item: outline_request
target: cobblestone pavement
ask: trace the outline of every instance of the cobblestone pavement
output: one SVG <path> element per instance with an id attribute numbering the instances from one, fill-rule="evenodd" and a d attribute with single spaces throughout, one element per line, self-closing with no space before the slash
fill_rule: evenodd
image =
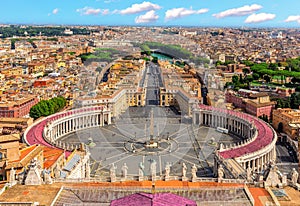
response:
<path id="1" fill-rule="evenodd" d="M 148 106 L 144 107 L 131 107 L 118 119 L 112 124 L 107 126 L 82 130 L 70 135 L 64 137 L 63 141 L 72 142 L 83 142 L 87 144 L 93 142 L 90 147 L 91 157 L 92 157 L 91 166 L 92 176 L 97 176 L 108 175 L 109 168 L 112 163 L 117 167 L 116 171 L 117 175 L 121 175 L 122 164 L 126 163 L 128 167 L 128 175 L 138 175 L 139 162 L 143 162 L 145 167 L 144 171 L 145 175 L 150 175 L 150 166 L 153 161 L 157 162 L 156 167 L 157 175 L 163 175 L 167 164 L 171 164 L 171 171 L 170 175 L 178 176 L 182 176 L 182 163 L 184 162 L 187 166 L 187 177 L 191 176 L 191 168 L 194 163 L 198 169 L 197 175 L 203 177 L 212 177 L 213 153 L 217 147 L 219 142 L 237 142 L 239 138 L 232 136 L 221 134 L 212 128 L 195 126 L 189 123 L 191 121 L 180 116 L 173 108 L 153 106 Z M 150 140 L 150 111 L 153 110 L 153 119 L 154 125 L 153 134 L 154 138 L 159 142 L 160 148 L 156 150 L 147 151 L 144 143 Z M 137 150 L 134 154 L 131 148 L 134 144 Z"/>

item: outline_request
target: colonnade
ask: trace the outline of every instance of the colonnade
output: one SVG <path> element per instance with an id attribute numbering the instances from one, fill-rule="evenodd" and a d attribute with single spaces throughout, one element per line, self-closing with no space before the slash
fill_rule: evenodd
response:
<path id="1" fill-rule="evenodd" d="M 257 119 L 255 122 L 258 123 L 261 130 L 259 131 L 255 124 L 253 123 L 254 121 L 249 121 L 249 115 L 246 119 L 242 118 L 242 115 L 234 115 L 234 112 L 226 113 L 226 110 L 219 110 L 215 111 L 212 109 L 195 109 L 193 112 L 193 124 L 198 125 L 203 125 L 216 128 L 219 127 L 229 130 L 227 132 L 237 135 L 241 138 L 241 142 L 236 144 L 225 146 L 225 149 L 219 150 L 221 152 L 230 152 L 234 149 L 245 147 L 252 142 L 255 141 L 258 136 L 267 135 L 273 135 L 273 139 L 269 144 L 262 148 L 253 148 L 253 145 L 249 147 L 248 152 L 242 154 L 236 153 L 233 158 L 239 163 L 241 167 L 245 170 L 250 167 L 253 172 L 260 172 L 266 168 L 270 162 L 276 160 L 276 145 L 275 147 L 277 136 L 273 129 Z M 257 132 L 262 132 L 267 128 L 269 133 L 259 134 Z M 257 145 L 261 144 L 257 141 Z M 255 117 L 250 117 L 254 120 Z M 218 158 L 222 159 L 221 157 Z"/>
<path id="2" fill-rule="evenodd" d="M 256 172 L 260 172 L 266 169 L 268 165 L 269 165 L 271 161 L 275 161 L 276 159 L 276 148 L 274 147 L 268 151 L 264 152 L 261 153 L 260 156 L 259 156 L 252 158 L 246 159 L 240 158 L 240 160 L 238 161 L 244 169 L 251 168 L 251 170 Z"/>
<path id="3" fill-rule="evenodd" d="M 252 123 L 235 116 L 229 115 L 225 113 L 219 112 L 215 112 L 207 110 L 199 110 L 193 112 L 193 123 L 196 125 L 203 125 L 215 128 L 220 127 L 226 129 L 231 133 L 233 133 L 245 139 L 252 138 L 255 133 L 255 129 L 252 124 Z"/>
<path id="4" fill-rule="evenodd" d="M 99 110 L 97 111 L 84 111 L 68 115 L 62 117 L 48 122 L 44 129 L 44 134 L 47 139 L 53 142 L 66 135 L 79 130 L 94 127 L 102 126 L 111 124 L 111 112 L 109 111 L 103 111 Z"/>

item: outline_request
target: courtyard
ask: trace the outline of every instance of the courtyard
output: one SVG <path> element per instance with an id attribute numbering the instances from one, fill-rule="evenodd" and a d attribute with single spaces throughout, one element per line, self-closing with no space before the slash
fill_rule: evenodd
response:
<path id="1" fill-rule="evenodd" d="M 78 131 L 63 138 L 62 141 L 73 143 L 78 143 L 82 142 L 88 145 L 91 155 L 91 177 L 109 176 L 109 171 L 112 164 L 116 167 L 116 175 L 121 177 L 121 169 L 125 162 L 128 168 L 128 176 L 138 176 L 139 166 L 142 163 L 144 167 L 144 175 L 149 176 L 151 172 L 151 163 L 156 162 L 156 175 L 162 177 L 168 164 L 171 169 L 170 176 L 181 176 L 183 162 L 187 167 L 187 177 L 191 177 L 191 167 L 195 164 L 197 168 L 197 177 L 213 177 L 212 171 L 214 152 L 220 143 L 231 143 L 238 142 L 240 138 L 218 132 L 213 128 L 192 125 L 191 120 L 180 115 L 175 108 L 169 107 L 161 107 L 153 105 L 143 107 L 129 107 L 119 118 L 114 120 L 113 124 L 102 127 L 92 128 Z M 151 136 L 154 142 L 157 142 L 157 147 L 153 148 L 147 147 L 147 142 L 151 141 Z M 151 119 L 151 113 L 153 113 L 153 117 Z"/>

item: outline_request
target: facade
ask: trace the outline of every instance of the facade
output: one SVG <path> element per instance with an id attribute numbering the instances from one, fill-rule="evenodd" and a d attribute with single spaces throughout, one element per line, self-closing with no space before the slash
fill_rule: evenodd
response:
<path id="1" fill-rule="evenodd" d="M 43 158 L 44 156 L 43 164 L 43 168 L 48 172 L 51 177 L 55 177 L 55 174 L 57 174 L 57 171 L 65 165 L 66 161 L 65 155 L 63 150 L 57 148 L 53 148 L 44 146 L 43 149 Z"/>
<path id="2" fill-rule="evenodd" d="M 51 85 L 54 81 L 53 79 L 37 79 L 39 80 L 35 80 L 35 82 L 33 84 L 34 87 L 47 87 Z"/>
<path id="3" fill-rule="evenodd" d="M 31 161 L 35 159 L 39 161 L 40 165 L 40 169 L 45 169 L 49 171 L 53 178 L 55 169 L 57 169 L 57 165 L 63 166 L 65 163 L 64 151 L 48 147 L 42 146 L 33 145 L 28 147 L 25 147 L 19 143 L 20 139 L 20 134 L 12 134 L 10 135 L 4 135 L 0 136 L 0 148 L 1 146 L 0 155 L 1 158 L 0 161 L 1 168 L 0 173 L 0 180 L 9 180 L 11 169 L 15 170 L 17 174 L 24 172 L 27 168 Z"/>
<path id="4" fill-rule="evenodd" d="M 7 118 L 3 117 L 1 118 L 0 119 L 0 125 L 2 125 L 11 124 L 15 126 L 20 125 L 22 125 L 26 127 L 30 126 L 33 122 L 33 119 L 31 118 L 20 118 L 22 117 L 16 118 Z"/>
<path id="5" fill-rule="evenodd" d="M 181 113 L 185 115 L 192 116 L 193 106 L 202 102 L 201 84 L 196 77 L 197 76 L 196 71 L 192 70 L 187 70 L 172 64 L 168 61 L 159 61 L 160 67 L 160 71 L 163 87 L 160 88 L 159 99 L 160 97 L 160 106 L 175 106 Z"/>
<path id="6" fill-rule="evenodd" d="M 153 194 L 145 193 L 137 193 L 128 196 L 111 201 L 111 206 L 129 205 L 134 206 L 148 205 L 155 206 L 171 206 L 169 205 L 176 206 L 180 206 L 184 205 L 193 206 L 197 206 L 197 205 L 196 201 L 191 200 L 171 193 L 157 193 Z"/>
<path id="7" fill-rule="evenodd" d="M 6 179 L 9 179 L 11 171 L 13 170 L 17 173 L 15 174 L 21 176 L 18 178 L 21 182 L 19 183 L 23 183 L 24 177 L 24 175 L 32 161 L 37 161 L 40 169 L 42 170 L 43 168 L 43 146 L 37 145 L 31 145 L 31 146 L 24 148 L 17 152 L 19 155 L 18 159 L 10 161 L 9 161 L 5 167 L 6 175 Z"/>
<path id="8" fill-rule="evenodd" d="M 300 125 L 300 110 L 288 108 L 279 108 L 273 111 L 273 120 L 272 125 L 277 131 L 286 133 L 289 136 L 296 141 L 298 137 L 299 139 L 300 133 L 299 135 Z"/>
<path id="9" fill-rule="evenodd" d="M 105 81 L 100 83 L 94 96 L 93 97 L 85 96 L 79 97 L 75 99 L 74 106 L 76 107 L 103 106 L 109 109 L 111 112 L 112 117 L 116 118 L 130 106 L 145 106 L 145 89 L 139 85 L 145 71 L 145 61 L 127 60 L 119 60 L 109 66 L 109 74 L 105 77 Z"/>
<path id="10" fill-rule="evenodd" d="M 295 93 L 297 91 L 295 90 L 297 89 L 293 88 L 277 87 L 276 89 L 276 93 L 277 93 L 279 97 L 283 98 L 291 96 L 291 94 Z"/>
<path id="11" fill-rule="evenodd" d="M 6 75 L 13 76 L 18 76 L 23 74 L 23 68 L 21 67 L 12 67 L 14 68 L 9 68 L 1 71 L 1 73 Z"/>
<path id="12" fill-rule="evenodd" d="M 28 70 L 29 74 L 33 74 L 41 72 L 43 73 L 45 71 L 46 67 L 44 63 L 42 62 L 31 62 L 33 63 L 29 63 L 28 66 Z"/>
<path id="13" fill-rule="evenodd" d="M 268 94 L 266 93 L 259 93 L 255 94 L 251 94 L 246 102 L 246 112 L 254 116 L 259 117 L 265 116 L 269 119 L 268 120 L 272 118 L 272 111 L 275 107 L 276 102 L 272 101 L 270 101 L 270 98 Z"/>
<path id="14" fill-rule="evenodd" d="M 15 161 L 18 160 L 20 155 L 19 148 L 20 135 L 18 134 L 15 134 L 11 135 L 4 135 L 0 136 L 0 160 L 1 169 L 0 172 L 0 178 L 1 180 L 5 180 L 6 178 L 6 171 L 5 169 L 7 162 L 11 161 Z"/>
<path id="15" fill-rule="evenodd" d="M 225 98 L 226 102 L 228 103 L 232 103 L 235 107 L 243 109 L 246 112 L 256 117 L 267 117 L 269 121 L 272 117 L 272 112 L 275 107 L 276 102 L 272 101 L 270 101 L 270 98 L 268 94 L 263 92 L 260 93 L 256 91 L 247 90 L 243 89 L 241 89 L 237 92 L 235 92 L 231 90 L 226 91 Z"/>
<path id="16" fill-rule="evenodd" d="M 33 119 L 31 118 L 17 118 L 4 117 L 0 118 L 0 129 L 2 129 L 2 134 L 6 134 L 21 133 L 29 126 L 33 123 Z"/>
<path id="17" fill-rule="evenodd" d="M 26 97 L 19 97 L 21 98 L 16 97 L 15 99 L 9 99 L 7 98 L 3 99 L 2 97 L 2 101 L 0 104 L 0 117 L 23 117 L 28 116 L 30 109 L 33 106 L 39 102 L 38 98 L 34 96 L 28 96 Z"/>

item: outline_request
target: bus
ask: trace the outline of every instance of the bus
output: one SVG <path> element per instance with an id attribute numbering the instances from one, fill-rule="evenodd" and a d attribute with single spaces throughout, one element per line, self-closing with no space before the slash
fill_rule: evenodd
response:
<path id="1" fill-rule="evenodd" d="M 216 131 L 217 130 L 219 132 L 223 133 L 228 134 L 228 129 L 220 127 L 217 127 Z"/>

